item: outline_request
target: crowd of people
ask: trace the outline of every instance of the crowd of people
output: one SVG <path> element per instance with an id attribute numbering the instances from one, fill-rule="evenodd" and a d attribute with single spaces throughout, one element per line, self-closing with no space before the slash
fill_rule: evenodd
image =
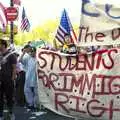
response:
<path id="1" fill-rule="evenodd" d="M 35 111 L 38 109 L 39 105 L 38 99 L 37 84 L 37 71 L 36 66 L 37 62 L 36 57 L 36 48 L 32 46 L 29 44 L 25 45 L 21 50 L 21 54 L 18 53 L 14 50 L 8 49 L 8 45 L 6 40 L 0 39 L 0 120 L 4 120 L 4 116 L 3 112 L 5 104 L 6 104 L 9 112 L 9 116 L 11 120 L 15 120 L 15 116 L 13 112 L 13 108 L 15 104 L 19 105 L 20 106 L 25 106 L 29 109 L 27 110 Z"/>
<path id="2" fill-rule="evenodd" d="M 0 120 L 4 120 L 4 113 L 3 115 L 4 105 L 6 104 L 9 111 L 9 115 L 11 119 L 11 120 L 15 120 L 15 116 L 13 112 L 13 108 L 15 103 L 20 106 L 25 106 L 31 111 L 36 111 L 39 107 L 39 102 L 37 88 L 37 68 L 36 52 L 36 48 L 31 45 L 31 42 L 28 42 L 21 50 L 21 54 L 18 53 L 14 50 L 8 49 L 8 45 L 6 40 L 0 39 Z M 70 41 L 70 37 L 67 33 L 65 36 L 65 40 L 63 45 L 56 49 L 57 51 L 59 48 L 59 51 L 68 54 L 76 54 L 80 52 L 82 52 L 83 48 L 79 50 L 77 46 Z M 99 46 L 89 46 L 91 47 L 86 47 L 86 52 L 96 52 L 94 51 L 99 50 L 102 48 Z M 109 48 L 113 47 L 114 46 L 109 46 Z"/>

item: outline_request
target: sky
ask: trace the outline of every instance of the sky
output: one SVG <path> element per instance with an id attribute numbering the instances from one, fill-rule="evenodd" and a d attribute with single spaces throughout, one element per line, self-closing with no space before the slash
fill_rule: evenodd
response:
<path id="1" fill-rule="evenodd" d="M 35 27 L 41 24 L 42 24 L 48 20 L 52 20 L 59 19 L 61 16 L 62 12 L 64 8 L 66 9 L 70 18 L 72 22 L 75 22 L 79 24 L 80 18 L 80 0 L 21 0 L 22 2 L 21 7 L 19 13 L 19 15 L 21 15 L 22 7 L 24 6 L 27 16 L 33 28 L 34 27 Z M 9 6 L 10 0 L 0 0 L 4 5 Z"/>
<path id="2" fill-rule="evenodd" d="M 78 24 L 79 26 L 80 22 L 80 18 L 81 4 L 81 0 L 21 0 L 21 6 L 19 10 L 19 16 L 20 14 L 19 18 L 20 18 L 23 5 L 26 11 L 27 16 L 31 24 L 32 28 L 33 28 L 41 24 L 42 24 L 48 20 L 60 19 L 61 15 L 62 12 L 64 8 L 66 9 L 70 18 L 72 23 L 74 22 Z M 120 4 L 119 0 L 92 0 L 92 1 L 104 3 L 116 3 L 117 5 L 118 1 Z M 2 2 L 5 6 L 9 6 L 10 2 L 10 0 L 0 0 L 0 2 Z"/>

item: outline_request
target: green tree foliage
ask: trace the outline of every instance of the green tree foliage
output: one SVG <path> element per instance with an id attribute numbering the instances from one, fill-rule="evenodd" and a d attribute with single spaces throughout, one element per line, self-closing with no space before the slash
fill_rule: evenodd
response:
<path id="1" fill-rule="evenodd" d="M 58 22 L 57 20 L 53 21 L 55 20 L 50 20 L 48 21 L 43 24 L 36 27 L 36 28 L 29 32 L 20 33 L 16 35 L 15 36 L 15 43 L 21 45 L 22 45 L 28 42 L 28 41 L 32 41 L 40 39 L 47 41 L 48 43 L 52 43 L 53 39 L 54 39 L 56 30 L 58 26 Z"/>
<path id="2" fill-rule="evenodd" d="M 1 28 L 0 31 L 0 38 L 4 38 L 5 37 L 9 38 L 10 34 L 10 26 L 8 24 L 6 27 L 6 31 L 3 32 Z"/>
<path id="3" fill-rule="evenodd" d="M 39 39 L 43 40 L 48 43 L 53 45 L 54 44 L 54 40 L 57 29 L 59 25 L 59 20 L 61 19 L 58 19 L 54 20 L 49 20 L 44 23 L 45 24 L 39 25 L 35 28 L 29 32 L 15 32 L 14 37 L 14 41 L 16 45 L 23 45 L 27 43 L 29 41 L 41 40 Z M 0 33 L 0 38 L 5 37 L 7 37 L 9 40 L 10 34 L 10 25 L 8 25 L 5 33 L 1 32 Z M 78 25 L 74 25 L 74 29 L 77 34 L 78 34 Z M 16 28 L 15 24 L 14 27 Z"/>
<path id="4" fill-rule="evenodd" d="M 3 39 L 9 40 L 10 38 L 10 25 L 9 23 L 6 27 L 6 30 L 3 32 L 0 28 L 0 38 L 5 38 Z M 13 29 L 14 29 L 13 33 L 14 31 L 14 35 L 18 33 L 17 32 L 18 26 L 14 24 Z"/>

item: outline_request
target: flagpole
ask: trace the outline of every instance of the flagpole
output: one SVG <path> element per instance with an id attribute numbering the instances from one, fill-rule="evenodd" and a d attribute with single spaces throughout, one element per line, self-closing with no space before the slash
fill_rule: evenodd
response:
<path id="1" fill-rule="evenodd" d="M 10 44 L 14 44 L 14 34 L 13 30 L 14 24 L 12 20 L 10 23 Z M 13 1 L 14 0 L 10 0 L 10 7 L 13 7 L 14 6 Z"/>

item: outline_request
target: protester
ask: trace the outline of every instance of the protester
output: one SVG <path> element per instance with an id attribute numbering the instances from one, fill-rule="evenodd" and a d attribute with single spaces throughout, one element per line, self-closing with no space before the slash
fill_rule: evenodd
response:
<path id="1" fill-rule="evenodd" d="M 16 69 L 17 73 L 16 86 L 16 104 L 19 106 L 25 106 L 25 101 L 24 90 L 25 76 L 25 70 L 23 69 L 23 65 L 19 62 L 18 57 L 19 59 L 19 55 L 20 54 L 16 53 L 15 54 L 17 58 L 17 62 Z"/>
<path id="2" fill-rule="evenodd" d="M 11 51 L 7 49 L 8 46 L 6 41 L 2 39 L 0 39 L 0 50 L 1 54 L 0 67 L 0 120 L 3 120 L 4 118 L 3 114 L 4 104 L 4 96 L 5 94 L 8 109 L 9 111 L 10 120 L 15 120 L 15 115 L 13 113 L 13 107 L 14 103 L 13 99 L 14 93 L 14 81 L 16 78 L 16 65 L 17 61 L 15 56 Z"/>
<path id="3" fill-rule="evenodd" d="M 32 47 L 31 46 L 31 50 L 27 57 L 25 57 L 26 52 L 28 52 L 28 51 L 27 49 L 23 49 L 23 52 L 19 60 L 26 68 L 26 77 L 24 89 L 26 101 L 28 105 L 28 107 L 30 110 L 34 110 L 37 106 L 37 77 L 36 66 L 37 62 L 36 57 L 36 48 Z"/>
<path id="4" fill-rule="evenodd" d="M 64 39 L 65 37 L 64 41 L 64 45 L 63 43 L 62 50 L 61 51 L 68 54 L 76 54 L 77 52 L 77 48 L 75 44 L 71 42 L 71 39 L 69 34 L 65 34 Z"/>
<path id="5" fill-rule="evenodd" d="M 87 52 L 88 53 L 92 53 L 98 51 L 100 48 L 101 47 L 97 45 L 95 46 L 90 46 L 86 48 Z"/>

